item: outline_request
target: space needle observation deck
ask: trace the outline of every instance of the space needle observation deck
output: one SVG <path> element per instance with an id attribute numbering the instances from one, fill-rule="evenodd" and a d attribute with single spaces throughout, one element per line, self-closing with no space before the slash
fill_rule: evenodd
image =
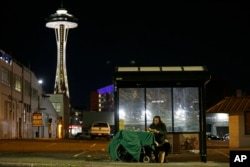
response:
<path id="1" fill-rule="evenodd" d="M 60 93 L 64 94 L 68 97 L 69 97 L 69 93 L 68 82 L 66 64 L 66 49 L 67 39 L 69 31 L 69 29 L 76 28 L 78 25 L 77 21 L 79 20 L 73 16 L 74 15 L 69 14 L 67 10 L 63 8 L 59 8 L 56 12 L 56 13 L 50 15 L 46 20 L 46 27 L 55 29 L 55 34 L 57 46 L 57 60 L 56 75 L 54 89 L 54 94 L 60 94 Z"/>

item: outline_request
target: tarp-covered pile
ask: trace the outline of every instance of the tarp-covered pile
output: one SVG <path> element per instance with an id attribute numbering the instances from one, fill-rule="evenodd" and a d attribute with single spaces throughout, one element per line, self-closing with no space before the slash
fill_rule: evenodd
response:
<path id="1" fill-rule="evenodd" d="M 121 144 L 132 157 L 137 161 L 139 161 L 142 147 L 147 146 L 152 146 L 152 149 L 154 149 L 153 145 L 155 141 L 154 134 L 150 132 L 135 131 L 125 130 L 120 130 L 114 137 L 110 142 L 108 148 L 108 152 L 110 155 L 112 160 L 117 160 L 119 159 L 117 153 L 116 154 L 117 149 L 116 149 L 119 144 Z"/>

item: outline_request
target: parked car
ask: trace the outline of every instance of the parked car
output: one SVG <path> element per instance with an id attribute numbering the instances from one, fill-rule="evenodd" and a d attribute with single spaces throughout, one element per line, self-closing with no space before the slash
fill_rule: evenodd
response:
<path id="1" fill-rule="evenodd" d="M 223 141 L 229 141 L 230 137 L 229 138 L 229 134 L 225 134 L 222 138 Z"/>
<path id="2" fill-rule="evenodd" d="M 108 141 L 109 139 L 110 141 L 110 136 L 111 138 L 110 134 L 111 130 L 110 126 L 108 122 L 93 122 L 89 130 L 89 134 L 91 139 L 95 139 L 97 137 L 106 137 Z"/>
<path id="3" fill-rule="evenodd" d="M 77 139 L 83 139 L 84 137 L 83 133 L 81 132 L 80 132 L 76 134 L 75 137 Z"/>
<path id="4" fill-rule="evenodd" d="M 212 134 L 207 134 L 207 139 L 210 140 L 221 140 L 221 139 L 218 135 Z"/>

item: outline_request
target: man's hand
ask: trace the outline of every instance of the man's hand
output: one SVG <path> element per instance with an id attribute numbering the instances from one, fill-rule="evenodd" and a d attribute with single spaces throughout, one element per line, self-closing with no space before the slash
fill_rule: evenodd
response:
<path id="1" fill-rule="evenodd" d="M 154 132 L 155 129 L 148 128 L 149 133 L 150 132 Z"/>
<path id="2" fill-rule="evenodd" d="M 157 133 L 158 135 L 159 131 L 155 129 L 148 128 L 148 131 L 155 133 Z"/>
<path id="3" fill-rule="evenodd" d="M 155 129 L 154 130 L 153 132 L 157 134 L 159 133 L 159 131 Z"/>

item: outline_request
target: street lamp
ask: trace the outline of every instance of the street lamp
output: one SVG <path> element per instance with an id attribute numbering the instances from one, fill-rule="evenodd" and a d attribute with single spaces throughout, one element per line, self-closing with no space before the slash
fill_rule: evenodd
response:
<path id="1" fill-rule="evenodd" d="M 38 82 L 38 84 L 42 85 L 43 84 L 43 80 L 41 79 L 39 79 Z"/>
<path id="2" fill-rule="evenodd" d="M 38 106 L 37 106 L 37 112 L 35 113 L 35 116 L 36 116 L 36 114 L 40 116 L 38 117 L 39 119 L 38 120 L 39 121 L 39 124 L 36 125 L 37 127 L 36 137 L 40 137 L 40 126 L 43 127 L 43 112 L 41 111 L 46 110 L 46 108 L 43 108 L 41 107 L 41 97 L 45 98 L 50 96 L 47 96 L 46 94 L 45 95 L 42 88 L 42 86 L 41 86 L 41 90 L 42 90 L 41 94 L 40 93 L 38 94 Z M 43 84 L 43 80 L 41 79 L 38 80 L 38 84 L 41 85 Z M 37 117 L 35 117 L 37 119 Z M 35 119 L 33 118 L 33 119 Z M 34 126 L 34 125 L 33 126 Z"/>

